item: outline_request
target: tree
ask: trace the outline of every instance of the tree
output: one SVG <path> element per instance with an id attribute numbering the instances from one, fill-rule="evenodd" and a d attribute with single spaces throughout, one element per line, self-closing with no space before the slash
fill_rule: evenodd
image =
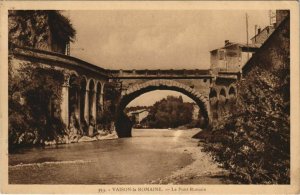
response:
<path id="1" fill-rule="evenodd" d="M 192 122 L 193 104 L 191 103 L 184 103 L 182 97 L 167 96 L 167 98 L 165 98 L 155 103 L 150 109 L 149 114 L 145 119 L 141 121 L 142 124 L 146 124 L 145 123 L 149 124 L 150 128 L 175 128 Z"/>
<path id="2" fill-rule="evenodd" d="M 64 81 L 64 76 L 62 71 L 55 70 L 54 68 L 48 68 L 42 67 L 38 64 L 26 63 L 22 63 L 18 72 L 18 74 L 11 72 L 9 76 L 9 144 L 11 148 L 21 145 L 43 144 L 44 141 L 54 139 L 59 135 L 63 135 L 65 132 L 65 126 L 62 121 L 60 115 L 61 91 L 61 87 Z"/>
<path id="3" fill-rule="evenodd" d="M 216 125 L 210 132 L 203 132 L 200 138 L 205 138 L 204 151 L 210 152 L 216 161 L 223 165 L 223 167 L 230 171 L 230 177 L 235 183 L 272 184 L 290 184 L 290 45 L 290 36 L 289 17 L 287 17 L 258 51 L 254 55 L 246 65 L 247 69 L 243 69 L 244 76 L 242 80 L 238 82 L 238 97 L 235 112 L 230 114 Z"/>
<path id="4" fill-rule="evenodd" d="M 9 21 L 8 25 L 9 33 L 9 38 L 8 40 L 10 45 L 13 44 L 19 46 L 23 46 L 40 49 L 60 52 L 64 54 L 65 47 L 67 43 L 74 41 L 74 39 L 76 32 L 71 23 L 69 19 L 63 16 L 60 11 L 46 10 L 26 11 L 28 10 L 10 10 L 9 13 Z"/>

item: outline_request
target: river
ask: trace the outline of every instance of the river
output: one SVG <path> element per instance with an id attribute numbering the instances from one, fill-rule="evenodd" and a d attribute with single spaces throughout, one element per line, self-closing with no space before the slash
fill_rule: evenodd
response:
<path id="1" fill-rule="evenodd" d="M 126 138 L 60 145 L 43 148 L 29 148 L 20 150 L 16 153 L 9 155 L 9 183 L 14 184 L 136 184 L 159 183 L 224 183 L 221 178 L 208 176 L 214 172 L 218 173 L 222 170 L 212 162 L 209 156 L 201 152 L 197 144 L 197 140 L 191 137 L 199 131 L 199 129 L 185 130 L 152 129 L 142 129 L 144 130 L 133 129 L 133 138 Z"/>

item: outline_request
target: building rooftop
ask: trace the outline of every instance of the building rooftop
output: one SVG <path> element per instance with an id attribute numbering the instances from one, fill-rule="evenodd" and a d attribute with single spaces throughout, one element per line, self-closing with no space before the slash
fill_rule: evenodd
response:
<path id="1" fill-rule="evenodd" d="M 249 40 L 252 40 L 258 36 L 265 31 L 268 31 L 268 34 L 270 34 L 275 30 L 274 26 L 267 26 L 263 29 L 258 31 L 258 33 Z"/>
<path id="2" fill-rule="evenodd" d="M 226 49 L 231 47 L 232 46 L 236 45 L 242 48 L 257 49 L 262 45 L 260 44 L 247 44 L 249 45 L 242 43 L 229 42 L 228 40 L 225 41 L 225 45 L 226 46 L 222 47 L 209 51 L 211 52 L 221 49 Z"/>

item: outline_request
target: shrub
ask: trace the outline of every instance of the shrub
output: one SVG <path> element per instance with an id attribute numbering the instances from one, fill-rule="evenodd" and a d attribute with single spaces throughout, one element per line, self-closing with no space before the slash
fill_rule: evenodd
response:
<path id="1" fill-rule="evenodd" d="M 142 120 L 142 125 L 145 124 L 149 124 L 150 129 L 151 128 L 174 128 L 178 127 L 182 125 L 188 124 L 192 122 L 193 107 L 193 103 L 183 102 L 181 95 L 180 97 L 168 96 L 168 97 L 161 100 L 155 103 L 150 109 L 149 114 L 146 118 Z"/>
<path id="2" fill-rule="evenodd" d="M 290 104 L 289 93 L 289 68 L 284 68 L 273 70 L 267 70 L 254 68 L 244 81 L 239 82 L 239 96 L 236 106 L 237 106 L 235 114 L 228 114 L 224 120 L 214 127 L 209 136 L 205 136 L 206 143 L 203 150 L 211 152 L 216 161 L 220 162 L 224 167 L 230 171 L 231 179 L 237 183 L 271 183 L 286 184 L 290 182 L 290 117 L 289 108 Z"/>
<path id="3" fill-rule="evenodd" d="M 47 140 L 53 140 L 59 135 L 63 135 L 65 132 L 65 126 L 61 119 L 60 114 L 61 89 L 64 79 L 63 72 L 52 68 L 41 67 L 40 64 L 34 63 L 22 63 L 18 70 L 14 69 L 10 59 L 9 64 L 10 71 L 9 76 L 9 147 L 12 149 L 20 145 L 26 145 L 41 144 Z"/>

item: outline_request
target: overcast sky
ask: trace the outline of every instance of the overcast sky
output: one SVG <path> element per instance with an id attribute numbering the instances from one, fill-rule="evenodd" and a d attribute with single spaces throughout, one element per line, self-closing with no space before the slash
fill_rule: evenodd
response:
<path id="1" fill-rule="evenodd" d="M 246 43 L 246 25 L 245 14 L 248 13 L 249 27 L 249 38 L 254 35 L 254 24 L 264 27 L 269 24 L 268 10 L 253 11 L 247 11 L 185 10 L 102 10 L 98 11 L 67 11 L 65 13 L 70 19 L 77 33 L 75 42 L 71 44 L 71 55 L 104 68 L 115 69 L 157 69 L 182 68 L 189 69 L 196 68 L 200 69 L 205 68 L 209 68 L 210 62 L 210 55 L 209 51 L 223 46 L 226 39 L 235 42 Z M 159 92 L 157 96 L 153 95 L 148 101 L 142 101 L 151 104 L 162 98 L 164 93 Z"/>
<path id="2" fill-rule="evenodd" d="M 268 25 L 268 11 L 220 11 L 198 10 L 182 10 L 178 11 L 174 10 L 157 11 L 111 10 L 104 10 L 100 11 L 69 11 L 68 15 L 77 32 L 76 41 L 71 46 L 71 55 L 105 68 L 120 69 L 131 69 L 146 68 L 151 69 L 162 68 L 208 68 L 210 61 L 209 51 L 219 47 L 223 46 L 225 38 L 235 42 L 246 43 L 246 30 L 245 13 L 247 12 L 249 16 L 249 35 L 252 37 L 254 33 L 254 25 L 257 24 L 263 27 Z"/>

